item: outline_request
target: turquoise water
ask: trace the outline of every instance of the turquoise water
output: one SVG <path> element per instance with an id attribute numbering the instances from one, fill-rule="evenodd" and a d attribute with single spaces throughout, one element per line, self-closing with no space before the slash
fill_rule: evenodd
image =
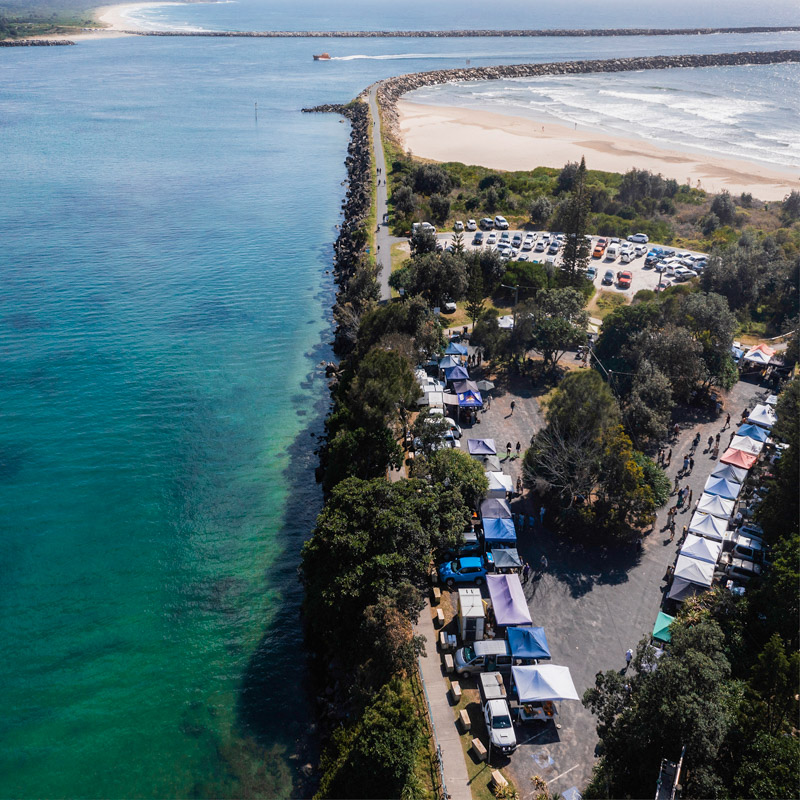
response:
<path id="1" fill-rule="evenodd" d="M 613 40 L 522 42 L 399 40 L 353 42 L 168 40 L 131 38 L 70 47 L 3 51 L 0 90 L 0 416 L 0 634 L 3 646 L 0 796 L 96 797 L 281 796 L 292 787 L 292 753 L 310 725 L 298 615 L 297 554 L 321 501 L 313 479 L 313 432 L 320 432 L 327 394 L 317 363 L 328 356 L 331 246 L 339 216 L 348 128 L 331 115 L 301 115 L 301 106 L 348 99 L 373 80 L 396 72 L 462 64 L 465 53 L 484 62 L 603 55 L 616 52 Z M 627 51 L 703 52 L 712 40 L 691 37 L 626 43 Z M 774 39 L 713 37 L 714 48 L 774 47 Z M 367 57 L 314 65 L 309 55 L 321 49 Z"/>

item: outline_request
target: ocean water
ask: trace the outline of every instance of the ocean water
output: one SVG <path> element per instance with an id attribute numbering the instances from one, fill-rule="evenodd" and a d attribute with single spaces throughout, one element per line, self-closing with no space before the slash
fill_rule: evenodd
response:
<path id="1" fill-rule="evenodd" d="M 800 165 L 800 64 L 782 64 L 633 72 L 615 75 L 612 82 L 607 75 L 564 76 L 494 81 L 490 83 L 464 82 L 423 88 L 407 94 L 405 99 L 420 103 L 471 108 L 515 116 L 552 119 L 561 123 L 599 130 L 606 133 L 646 139 L 667 148 L 691 150 L 757 162 L 796 173 Z"/>
<path id="2" fill-rule="evenodd" d="M 491 62 L 605 56 L 622 50 L 673 52 L 789 46 L 790 36 L 625 40 L 446 41 L 228 40 L 128 38 L 61 48 L 16 48 L 3 51 L 0 90 L 0 512 L 0 684 L 2 688 L 0 797 L 278 797 L 291 791 L 296 743 L 309 739 L 310 716 L 299 617 L 298 552 L 322 500 L 313 478 L 315 434 L 321 431 L 328 393 L 318 363 L 329 356 L 332 243 L 339 218 L 348 128 L 333 116 L 300 114 L 302 106 L 348 100 L 371 81 L 399 72 L 462 64 L 465 57 Z M 239 27 L 297 27 L 295 18 L 268 6 L 244 3 L 198 7 L 196 23 L 211 24 L 214 13 L 238 14 Z M 407 27 L 410 10 L 355 5 L 340 19 Z M 444 5 L 429 14 L 443 25 L 462 6 Z M 170 24 L 184 24 L 187 8 L 162 8 Z M 324 48 L 343 60 L 314 64 L 310 55 Z M 329 5 L 317 4 L 308 20 L 333 19 Z"/>

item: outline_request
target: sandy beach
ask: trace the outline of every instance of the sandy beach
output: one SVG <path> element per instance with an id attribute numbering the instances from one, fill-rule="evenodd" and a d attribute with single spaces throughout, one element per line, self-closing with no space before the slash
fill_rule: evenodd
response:
<path id="1" fill-rule="evenodd" d="M 131 13 L 145 8 L 156 7 L 184 5 L 180 2 L 140 2 L 100 7 L 95 10 L 94 15 L 97 20 L 107 25 L 113 30 L 125 30 L 129 31 L 144 30 L 144 28 L 129 17 Z"/>
<path id="2" fill-rule="evenodd" d="M 664 149 L 641 139 L 616 137 L 597 131 L 574 129 L 549 121 L 511 116 L 467 108 L 435 106 L 400 100 L 397 105 L 401 135 L 405 146 L 414 156 L 439 161 L 455 161 L 508 171 L 532 169 L 538 166 L 558 167 L 585 156 L 588 169 L 616 172 L 625 172 L 632 168 L 646 169 L 683 183 L 687 181 L 710 192 L 727 190 L 733 194 L 748 192 L 760 200 L 782 200 L 790 191 L 800 189 L 800 175 L 780 171 L 754 163 L 702 154 Z"/>

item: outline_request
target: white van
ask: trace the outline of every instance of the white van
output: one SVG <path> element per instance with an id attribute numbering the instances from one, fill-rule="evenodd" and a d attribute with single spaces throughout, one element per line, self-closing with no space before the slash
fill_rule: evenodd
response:
<path id="1" fill-rule="evenodd" d="M 456 651 L 454 659 L 455 672 L 465 677 L 478 672 L 491 671 L 510 672 L 512 664 L 512 659 L 508 640 L 484 640 L 475 642 Z"/>
<path id="2" fill-rule="evenodd" d="M 610 261 L 614 261 L 619 255 L 620 249 L 619 245 L 615 244 L 610 244 L 607 248 L 605 252 L 605 260 Z"/>

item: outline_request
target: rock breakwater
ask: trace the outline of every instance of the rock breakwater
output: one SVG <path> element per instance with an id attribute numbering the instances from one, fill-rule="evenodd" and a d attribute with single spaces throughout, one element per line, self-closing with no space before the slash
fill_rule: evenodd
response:
<path id="1" fill-rule="evenodd" d="M 65 46 L 75 45 L 75 41 L 67 40 L 37 39 L 21 39 L 13 40 L 8 39 L 4 40 L 0 40 L 0 47 L 20 47 L 43 46 Z"/>
<path id="2" fill-rule="evenodd" d="M 124 31 L 131 34 L 149 36 L 287 38 L 477 38 L 500 37 L 586 37 L 641 36 L 704 35 L 724 33 L 767 33 L 789 31 L 800 31 L 800 26 L 751 26 L 749 27 L 693 28 L 680 29 L 674 28 L 574 29 L 522 29 L 506 30 L 484 29 L 462 30 L 414 30 L 332 31 Z"/>
<path id="3" fill-rule="evenodd" d="M 395 142 L 399 142 L 396 102 L 405 93 L 426 86 L 463 81 L 478 81 L 571 74 L 606 73 L 627 71 L 782 63 L 800 61 L 800 51 L 796 50 L 764 51 L 698 55 L 655 56 L 534 64 L 507 65 L 439 70 L 401 75 L 379 82 L 377 94 L 386 132 Z M 367 97 L 370 86 L 360 96 Z"/>

